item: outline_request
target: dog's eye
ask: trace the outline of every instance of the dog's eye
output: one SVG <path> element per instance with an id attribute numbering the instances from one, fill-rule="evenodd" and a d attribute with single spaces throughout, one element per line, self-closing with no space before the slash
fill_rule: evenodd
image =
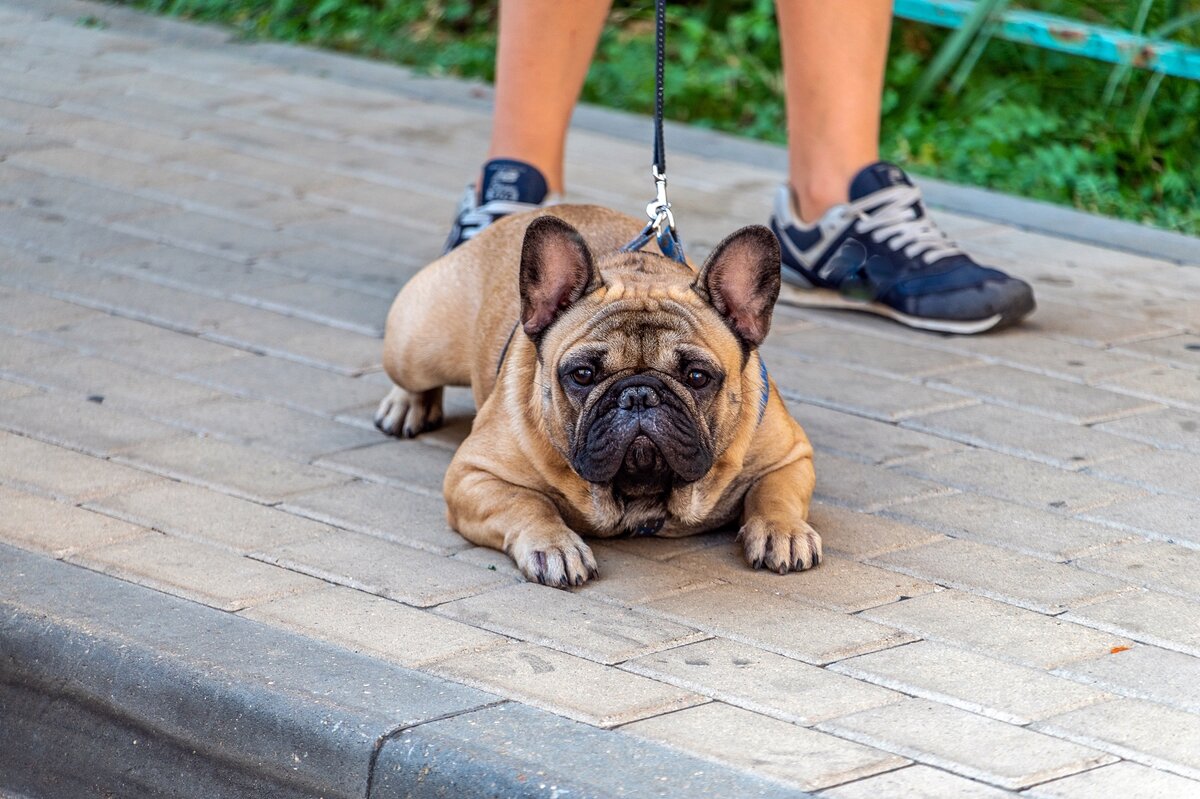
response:
<path id="1" fill-rule="evenodd" d="M 711 378 L 706 372 L 698 369 L 693 369 L 688 371 L 686 378 L 686 382 L 688 386 L 694 389 L 699 389 L 708 384 Z"/>
<path id="2" fill-rule="evenodd" d="M 591 385 L 594 379 L 594 372 L 592 368 L 588 367 L 580 367 L 575 369 L 570 373 L 573 380 L 577 385 L 584 386 Z"/>

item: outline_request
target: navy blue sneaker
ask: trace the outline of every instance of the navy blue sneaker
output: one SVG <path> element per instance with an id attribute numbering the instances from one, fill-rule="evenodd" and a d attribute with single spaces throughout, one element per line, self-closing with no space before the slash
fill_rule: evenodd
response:
<path id="1" fill-rule="evenodd" d="M 850 203 L 836 206 L 810 227 L 796 216 L 789 187 L 781 187 L 770 223 L 781 244 L 784 287 L 779 299 L 807 307 L 844 308 L 878 313 L 913 328 L 961 334 L 980 333 L 1017 322 L 1035 309 L 1032 286 L 1000 271 L 979 265 L 950 240 L 927 215 L 919 190 L 899 167 L 880 161 L 861 170 L 850 183 Z"/>
<path id="2" fill-rule="evenodd" d="M 515 159 L 493 159 L 484 164 L 481 185 L 477 191 L 475 185 L 469 185 L 461 201 L 443 250 L 443 255 L 468 240 L 497 219 L 507 215 L 537 208 L 545 202 L 548 194 L 547 182 L 541 172 L 530 164 Z"/>

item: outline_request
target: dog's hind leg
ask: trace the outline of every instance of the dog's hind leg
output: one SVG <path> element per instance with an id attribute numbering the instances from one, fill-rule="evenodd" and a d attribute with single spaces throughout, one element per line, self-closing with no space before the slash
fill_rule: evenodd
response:
<path id="1" fill-rule="evenodd" d="M 411 438 L 440 426 L 443 421 L 443 389 L 440 387 L 420 392 L 410 392 L 398 386 L 394 386 L 381 402 L 374 417 L 375 426 L 385 434 L 405 438 Z"/>

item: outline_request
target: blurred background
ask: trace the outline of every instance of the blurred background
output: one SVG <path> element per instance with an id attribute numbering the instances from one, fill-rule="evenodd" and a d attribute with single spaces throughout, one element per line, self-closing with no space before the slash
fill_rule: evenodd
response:
<path id="1" fill-rule="evenodd" d="M 1001 0 L 897 0 L 884 101 L 882 156 L 922 174 L 1067 205 L 1092 212 L 1200 236 L 1200 0 L 1040 0 L 1018 3 Z M 429 73 L 491 79 L 494 59 L 496 3 L 447 0 L 125 0 L 143 9 L 232 25 L 245 37 L 303 42 L 406 64 Z M 680 121 L 780 143 L 785 135 L 780 55 L 772 0 L 671 0 L 668 13 L 667 114 Z M 650 112 L 653 98 L 653 0 L 617 1 L 584 90 L 584 101 L 637 112 Z"/>

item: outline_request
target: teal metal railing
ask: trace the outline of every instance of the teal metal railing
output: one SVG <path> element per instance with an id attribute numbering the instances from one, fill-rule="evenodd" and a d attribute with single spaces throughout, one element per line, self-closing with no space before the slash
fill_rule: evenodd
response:
<path id="1" fill-rule="evenodd" d="M 1034 45 L 1046 49 L 1113 63 L 1133 66 L 1161 73 L 1200 81 L 1200 48 L 1107 27 L 1089 24 L 1059 16 L 1017 9 L 1007 9 L 999 12 L 992 21 L 992 35 L 1015 42 Z M 973 0 L 894 0 L 895 16 L 911 20 L 952 28 L 959 28 L 975 7 Z"/>

